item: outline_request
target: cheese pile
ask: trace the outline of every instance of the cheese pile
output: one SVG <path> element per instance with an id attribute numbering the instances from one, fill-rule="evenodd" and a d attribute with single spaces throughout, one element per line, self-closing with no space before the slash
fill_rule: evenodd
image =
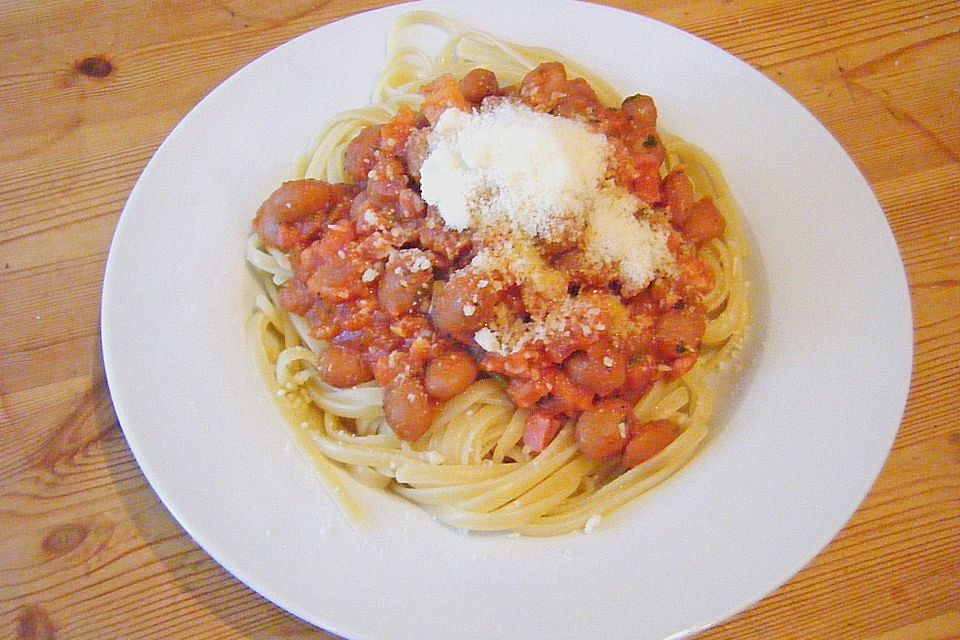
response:
<path id="1" fill-rule="evenodd" d="M 579 122 L 534 111 L 520 103 L 502 101 L 493 108 L 472 113 L 450 108 L 442 114 L 429 137 L 430 151 L 421 169 L 423 196 L 426 201 L 437 206 L 447 225 L 457 230 L 507 222 L 511 223 L 530 236 L 553 242 L 575 231 L 606 172 L 608 147 L 604 136 L 590 131 Z"/>
<path id="2" fill-rule="evenodd" d="M 615 268 L 623 285 L 635 291 L 643 288 L 660 272 L 669 272 L 675 260 L 667 248 L 667 233 L 634 215 L 646 205 L 606 177 L 611 149 L 604 135 L 591 131 L 584 123 L 535 111 L 519 102 L 504 100 L 474 113 L 447 108 L 429 135 L 429 153 L 421 168 L 422 199 L 436 207 L 448 227 L 458 230 L 491 229 L 549 243 L 578 244 L 589 262 Z"/>

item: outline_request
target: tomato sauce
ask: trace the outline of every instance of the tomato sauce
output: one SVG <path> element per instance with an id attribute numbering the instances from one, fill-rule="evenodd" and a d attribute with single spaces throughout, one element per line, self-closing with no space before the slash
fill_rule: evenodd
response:
<path id="1" fill-rule="evenodd" d="M 618 108 L 605 107 L 584 79 L 569 79 L 561 63 L 546 63 L 529 73 L 519 85 L 500 88 L 493 73 L 478 68 L 459 80 L 446 75 L 425 86 L 421 114 L 403 108 L 389 124 L 365 128 L 346 149 L 343 168 L 354 183 L 333 185 L 310 179 L 285 182 L 259 207 L 253 227 L 267 245 L 288 253 L 295 275 L 279 289 L 282 307 L 308 320 L 312 337 L 331 343 L 320 358 L 319 377 L 335 387 L 351 387 L 374 379 L 385 388 L 384 406 L 387 422 L 402 439 L 415 442 L 427 431 L 439 406 L 471 385 L 480 376 L 498 375 L 505 381 L 507 394 L 520 407 L 531 409 L 523 442 L 535 452 L 547 446 L 566 420 L 576 420 L 575 433 L 583 454 L 598 460 L 619 456 L 625 467 L 641 463 L 673 440 L 680 430 L 663 421 L 638 425 L 631 410 L 657 380 L 676 380 L 696 363 L 707 319 L 701 298 L 714 287 L 712 273 L 696 254 L 698 247 L 724 233 L 723 217 L 709 198 L 697 200 L 682 168 L 660 177 L 666 153 L 656 128 L 657 109 L 649 96 L 631 96 Z M 419 191 L 419 170 L 428 151 L 427 134 L 445 108 L 472 110 L 491 99 L 516 99 L 536 110 L 581 121 L 606 136 L 612 150 L 608 167 L 614 182 L 652 205 L 670 229 L 668 247 L 677 260 L 676 276 L 659 276 L 641 292 L 626 298 L 617 282 L 572 278 L 572 297 L 590 302 L 590 318 L 571 318 L 567 330 L 504 355 L 481 348 L 475 336 L 498 314 L 528 317 L 527 303 L 518 288 L 468 267 L 482 245 L 481 236 L 447 228 L 435 207 L 425 205 Z M 552 257 L 554 268 L 565 268 L 563 255 Z"/>

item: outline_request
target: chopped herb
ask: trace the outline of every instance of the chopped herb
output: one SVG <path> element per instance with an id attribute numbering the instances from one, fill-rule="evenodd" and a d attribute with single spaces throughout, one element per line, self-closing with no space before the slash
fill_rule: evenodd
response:
<path id="1" fill-rule="evenodd" d="M 642 144 L 642 146 L 649 149 L 657 146 L 657 140 L 654 135 L 650 135 Z"/>

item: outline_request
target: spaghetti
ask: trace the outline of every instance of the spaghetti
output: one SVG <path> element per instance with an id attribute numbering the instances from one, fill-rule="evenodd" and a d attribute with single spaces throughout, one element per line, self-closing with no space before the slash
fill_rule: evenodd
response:
<path id="1" fill-rule="evenodd" d="M 489 114 L 503 98 L 516 97 L 531 77 L 562 69 L 587 82 L 576 113 L 586 113 L 591 100 L 611 106 L 622 102 L 612 88 L 587 70 L 549 50 L 517 46 L 482 32 L 467 30 L 437 14 L 416 11 L 399 20 L 388 42 L 388 58 L 371 106 L 346 112 L 328 123 L 294 177 L 317 180 L 284 184 L 263 207 L 285 205 L 277 219 L 259 214 L 246 254 L 263 286 L 254 323 L 261 354 L 300 443 L 348 512 L 359 511 L 348 490 L 352 481 L 390 490 L 431 511 L 439 521 L 468 530 L 507 530 L 529 535 L 554 535 L 584 527 L 664 480 L 692 457 L 710 430 L 717 374 L 742 344 L 749 316 L 744 264 L 747 248 L 734 201 L 716 165 L 701 150 L 675 137 L 652 132 L 643 146 L 658 154 L 652 183 L 630 164 L 632 188 L 659 202 L 645 213 L 654 232 L 671 224 L 688 231 L 669 231 L 679 263 L 639 284 L 643 291 L 626 293 L 626 281 L 594 265 L 590 270 L 575 250 L 582 277 L 569 282 L 572 300 L 586 299 L 587 283 L 618 304 L 621 298 L 645 313 L 647 341 L 621 366 L 619 353 L 607 350 L 596 356 L 605 366 L 643 373 L 620 376 L 612 386 L 583 393 L 570 380 L 593 384 L 588 357 L 581 376 L 573 359 L 595 347 L 606 326 L 600 322 L 534 373 L 517 373 L 515 354 L 544 359 L 546 351 L 522 340 L 511 349 L 487 342 L 494 319 L 474 317 L 476 305 L 458 301 L 459 321 L 477 320 L 465 334 L 445 319 L 441 308 L 457 280 L 472 277 L 474 301 L 496 272 L 476 272 L 482 240 L 475 246 L 445 226 L 441 239 L 397 240 L 387 257 L 362 272 L 348 270 L 333 289 L 329 274 L 313 281 L 309 265 L 349 264 L 360 224 L 284 227 L 283 220 L 304 220 L 291 197 L 327 208 L 326 221 L 369 215 L 375 228 L 375 210 L 362 209 L 374 178 L 364 187 L 353 183 L 386 168 L 358 151 L 371 134 L 380 148 L 394 141 L 385 131 L 429 130 L 413 112 L 423 111 L 435 130 L 445 99 L 452 95 L 437 78 L 463 78 L 477 68 L 494 72 L 498 84 L 479 94 Z M 393 314 L 389 330 L 401 338 L 363 338 L 404 344 L 405 370 L 385 351 L 375 365 L 343 357 L 342 343 L 365 330 L 356 318 L 323 316 L 308 304 L 314 296 L 351 298 L 355 292 L 386 284 L 385 266 L 403 276 L 402 286 L 370 313 Z M 532 326 L 533 304 L 522 294 L 523 284 L 514 273 L 495 302 L 510 309 L 522 329 Z M 666 341 L 668 321 L 695 316 L 704 322 L 695 339 Z M 441 30 L 446 42 L 437 56 L 409 44 L 411 34 L 423 29 Z M 419 193 L 406 189 L 415 225 L 426 225 Z M 701 203 L 721 219 L 698 225 L 692 203 Z M 430 383 L 430 360 L 444 359 L 444 373 Z M 404 377 L 413 365 L 427 384 Z M 644 103 L 625 121 L 643 119 Z M 399 392 L 405 411 L 390 411 Z M 611 422 L 603 411 L 624 411 Z M 528 93 L 522 99 L 548 111 Z M 549 384 L 539 384 L 541 370 L 549 373 Z M 365 307 L 354 305 L 351 314 L 362 317 Z M 438 336 L 420 345 L 414 336 Z M 426 242 L 435 252 L 417 249 Z"/>

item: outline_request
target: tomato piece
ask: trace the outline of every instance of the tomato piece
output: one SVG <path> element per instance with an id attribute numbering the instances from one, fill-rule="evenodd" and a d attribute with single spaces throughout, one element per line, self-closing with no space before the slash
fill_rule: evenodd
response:
<path id="1" fill-rule="evenodd" d="M 309 311 L 316 301 L 316 297 L 309 291 L 303 281 L 296 277 L 289 280 L 280 287 L 279 294 L 279 300 L 282 307 L 292 313 L 303 316 Z"/>
<path id="2" fill-rule="evenodd" d="M 666 373 L 665 378 L 668 381 L 672 381 L 681 377 L 693 368 L 699 358 L 698 353 L 692 352 L 680 356 L 670 363 L 670 371 Z"/>
<path id="3" fill-rule="evenodd" d="M 629 189 L 632 192 L 641 200 L 648 203 L 655 202 L 659 199 L 660 193 L 661 178 L 659 174 L 658 165 L 652 165 L 640 171 L 630 182 Z"/>
<path id="4" fill-rule="evenodd" d="M 444 74 L 423 87 L 422 91 L 424 98 L 422 105 L 422 112 L 431 125 L 436 123 L 442 113 L 449 108 L 455 108 L 468 112 L 472 107 L 461 91 L 459 82 L 450 74 Z"/>
<path id="5" fill-rule="evenodd" d="M 657 369 L 655 359 L 649 356 L 639 359 L 628 366 L 626 378 L 624 385 L 627 389 L 639 394 L 646 393 L 656 380 Z"/>
<path id="6" fill-rule="evenodd" d="M 554 112 L 562 117 L 575 118 L 593 115 L 602 105 L 594 90 L 584 78 L 576 78 L 568 82 Z"/>
<path id="7" fill-rule="evenodd" d="M 658 355 L 666 359 L 672 360 L 698 350 L 704 333 L 706 329 L 706 318 L 702 311 L 692 307 L 681 310 L 670 310 L 659 317 L 654 324 L 655 340 L 655 347 Z"/>
<path id="8" fill-rule="evenodd" d="M 417 113 L 406 106 L 401 106 L 392 120 L 383 126 L 380 132 L 380 147 L 384 152 L 402 154 L 411 133 L 415 131 L 418 118 Z"/>
<path id="9" fill-rule="evenodd" d="M 675 169 L 665 176 L 661 185 L 661 195 L 660 204 L 671 212 L 671 221 L 676 228 L 680 229 L 689 217 L 689 211 L 694 204 L 695 196 L 692 183 L 684 171 Z"/>
<path id="10" fill-rule="evenodd" d="M 640 94 L 636 94 L 625 99 L 622 104 L 621 111 L 639 125 L 647 128 L 652 129 L 656 126 L 657 118 L 657 110 L 653 98 L 647 95 Z"/>
<path id="11" fill-rule="evenodd" d="M 560 99 L 565 93 L 567 82 L 567 75 L 564 65 L 558 62 L 547 62 L 539 65 L 525 76 L 521 82 L 519 91 L 521 99 L 531 107 L 544 111 L 550 111 L 557 105 Z"/>
<path id="12" fill-rule="evenodd" d="M 388 386 L 393 380 L 403 373 L 408 372 L 412 369 L 412 363 L 409 354 L 399 350 L 385 349 L 386 353 L 378 357 L 374 365 L 374 377 L 378 384 L 384 387 Z"/>
<path id="13" fill-rule="evenodd" d="M 527 379 L 511 378 L 507 387 L 506 392 L 508 396 L 518 407 L 525 408 L 531 407 L 550 393 L 551 385 L 544 376 L 537 379 Z"/>

